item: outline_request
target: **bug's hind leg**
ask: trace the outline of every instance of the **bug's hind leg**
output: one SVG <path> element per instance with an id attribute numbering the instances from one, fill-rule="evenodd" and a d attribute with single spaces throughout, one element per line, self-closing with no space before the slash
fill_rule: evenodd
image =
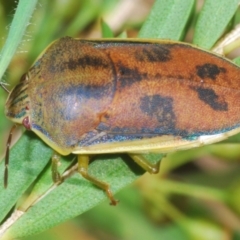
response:
<path id="1" fill-rule="evenodd" d="M 159 172 L 160 165 L 161 161 L 161 159 L 155 164 L 150 163 L 147 159 L 145 159 L 143 155 L 139 154 L 129 153 L 127 154 L 141 167 L 146 171 L 152 174 L 155 174 Z"/>
<path id="2" fill-rule="evenodd" d="M 107 183 L 103 182 L 88 174 L 89 156 L 85 155 L 78 155 L 78 171 L 83 177 L 96 185 L 100 188 L 103 189 L 106 193 L 111 202 L 110 203 L 111 205 L 115 205 L 119 202 L 118 201 L 114 199 L 113 195 L 110 189 L 110 187 Z"/>
<path id="3" fill-rule="evenodd" d="M 52 176 L 53 182 L 58 184 L 62 182 L 63 180 L 60 173 L 58 171 L 58 167 L 60 164 L 60 156 L 56 153 L 54 153 L 52 157 L 52 164 L 51 168 L 52 172 Z"/>

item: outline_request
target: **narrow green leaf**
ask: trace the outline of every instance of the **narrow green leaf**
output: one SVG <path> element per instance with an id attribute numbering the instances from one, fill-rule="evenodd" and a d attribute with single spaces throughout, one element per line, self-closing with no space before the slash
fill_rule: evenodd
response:
<path id="1" fill-rule="evenodd" d="M 82 7 L 81 10 L 74 20 L 70 23 L 68 28 L 65 34 L 70 36 L 74 35 L 78 32 L 82 31 L 87 24 L 88 24 L 98 15 L 99 9 L 101 6 L 101 1 L 89 0 L 87 1 L 83 1 Z"/>
<path id="2" fill-rule="evenodd" d="M 156 1 L 148 18 L 141 29 L 139 35 L 140 38 L 159 38 L 166 39 L 179 40 L 182 36 L 182 34 L 185 28 L 194 6 L 195 0 L 156 0 Z"/>
<path id="3" fill-rule="evenodd" d="M 107 23 L 102 20 L 101 21 L 102 36 L 104 38 L 113 38 L 114 36 L 114 35 L 111 29 Z"/>
<path id="4" fill-rule="evenodd" d="M 233 62 L 239 66 L 240 66 L 240 57 L 238 57 L 234 59 Z"/>
<path id="5" fill-rule="evenodd" d="M 203 48 L 210 49 L 223 33 L 234 14 L 238 8 L 239 0 L 220 0 L 216 1 L 212 0 L 206 0 L 198 18 L 197 22 L 194 36 L 193 43 Z"/>
<path id="6" fill-rule="evenodd" d="M 118 35 L 117 38 L 122 38 L 123 39 L 127 38 L 127 33 L 128 32 L 124 31 Z"/>
<path id="7" fill-rule="evenodd" d="M 25 199 L 18 207 L 21 211 L 27 211 L 27 210 L 29 207 L 30 206 L 42 196 L 53 186 L 52 173 L 50 165 L 51 165 L 50 163 L 46 169 L 44 169 L 44 170 L 38 178 L 31 191 L 31 192 Z M 58 172 L 61 174 L 63 174 L 66 169 L 71 165 L 76 157 L 71 155 L 70 155 L 66 157 L 61 156 L 63 157 L 60 158 L 60 165 L 58 168 Z"/>
<path id="8" fill-rule="evenodd" d="M 1 79 L 13 56 L 14 55 L 21 40 L 29 23 L 29 21 L 35 8 L 37 1 L 38 0 L 19 0 L 19 1 L 14 17 L 12 24 L 11 24 L 9 33 L 5 44 L 0 54 L 0 79 Z"/>
<path id="9" fill-rule="evenodd" d="M 33 133 L 29 132 L 25 132 L 21 138 L 15 146 L 11 149 L 10 154 L 8 185 L 7 189 L 4 188 L 2 181 L 0 187 L 0 218 L 1 220 L 6 217 L 7 214 L 17 201 L 28 188 L 31 184 L 37 177 L 49 161 L 52 154 L 52 150 L 48 147 L 41 141 L 40 142 Z M 1 176 L 3 177 L 4 167 L 4 161 L 2 160 L 0 167 Z"/>
<path id="10" fill-rule="evenodd" d="M 6 239 L 17 238 L 34 234 L 39 233 L 73 217 L 78 215 L 98 204 L 100 202 L 107 198 L 104 192 L 96 187 L 91 183 L 83 178 L 77 173 L 73 176 L 72 176 L 46 196 L 39 202 L 35 205 L 12 226 L 9 232 L 5 235 Z M 115 156 L 106 156 L 108 157 L 99 158 L 93 161 L 90 165 L 90 174 L 104 181 L 109 183 L 114 193 L 126 185 L 132 182 L 136 178 L 138 174 L 132 171 L 131 167 L 128 164 L 128 157 L 125 162 L 122 159 Z"/>

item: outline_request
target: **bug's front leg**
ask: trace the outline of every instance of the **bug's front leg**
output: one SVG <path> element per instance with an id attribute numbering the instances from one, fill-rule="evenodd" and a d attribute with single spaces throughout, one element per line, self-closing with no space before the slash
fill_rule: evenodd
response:
<path id="1" fill-rule="evenodd" d="M 106 193 L 111 202 L 109 203 L 112 205 L 117 205 L 118 201 L 114 199 L 113 195 L 110 189 L 110 187 L 107 183 L 103 182 L 88 174 L 89 156 L 85 155 L 78 155 L 78 172 L 85 178 L 96 185 L 100 188 L 103 189 Z"/>
<path id="2" fill-rule="evenodd" d="M 146 171 L 152 174 L 155 174 L 159 172 L 159 171 L 161 160 L 160 160 L 155 164 L 153 164 L 148 161 L 141 154 L 128 153 L 131 158 L 141 167 Z"/>
<path id="3" fill-rule="evenodd" d="M 58 184 L 62 182 L 63 180 L 60 173 L 58 171 L 58 167 L 60 164 L 60 158 L 59 154 L 55 153 L 54 153 L 52 157 L 52 164 L 51 168 L 52 172 L 52 176 L 53 182 Z"/>

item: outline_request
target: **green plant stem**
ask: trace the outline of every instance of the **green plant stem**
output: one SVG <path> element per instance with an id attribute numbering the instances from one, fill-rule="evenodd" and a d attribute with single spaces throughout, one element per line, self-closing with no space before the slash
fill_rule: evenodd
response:
<path id="1" fill-rule="evenodd" d="M 159 181 L 156 181 L 153 187 L 157 190 L 162 192 L 178 194 L 185 195 L 192 197 L 199 198 L 206 200 L 217 201 L 226 202 L 227 198 L 227 194 L 221 190 L 217 190 L 213 188 L 200 186 L 187 183 L 182 183 L 170 180 L 164 179 L 162 179 L 159 185 Z"/>
<path id="2" fill-rule="evenodd" d="M 184 224 L 187 219 L 187 217 L 172 204 L 162 195 L 156 194 L 155 196 L 150 198 L 149 200 L 153 202 L 155 205 L 157 207 L 167 216 L 172 220 L 174 221 L 181 226 L 184 227 Z M 154 202 L 153 200 L 154 198 Z"/>

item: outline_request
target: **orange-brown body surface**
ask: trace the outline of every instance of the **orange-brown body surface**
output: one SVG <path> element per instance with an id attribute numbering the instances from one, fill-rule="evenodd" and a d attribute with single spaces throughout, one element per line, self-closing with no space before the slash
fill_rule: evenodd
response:
<path id="1" fill-rule="evenodd" d="M 119 144 L 152 141 L 156 139 L 167 139 L 190 142 L 202 136 L 214 135 L 234 130 L 239 131 L 240 119 L 240 68 L 224 58 L 211 53 L 186 44 L 168 41 L 108 40 L 82 40 L 66 37 L 54 42 L 36 62 L 11 93 L 6 104 L 6 115 L 17 123 L 21 123 L 34 131 L 56 150 L 62 154 L 81 153 L 81 149 L 89 149 L 89 154 L 92 146 L 105 146 L 110 147 Z M 124 151 L 132 151 L 127 147 Z M 151 149 L 157 149 L 157 145 Z M 117 148 L 111 152 L 118 151 Z M 137 146 L 133 150 L 137 150 Z"/>

